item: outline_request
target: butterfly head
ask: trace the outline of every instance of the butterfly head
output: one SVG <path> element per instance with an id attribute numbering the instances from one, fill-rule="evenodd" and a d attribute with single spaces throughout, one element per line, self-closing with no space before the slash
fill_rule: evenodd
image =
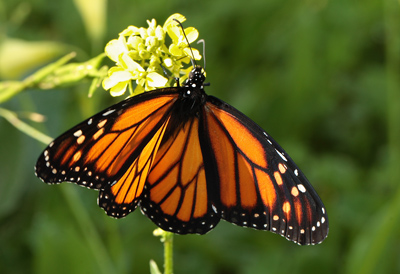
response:
<path id="1" fill-rule="evenodd" d="M 204 69 L 200 66 L 196 65 L 189 74 L 189 76 L 186 82 L 185 83 L 185 87 L 194 88 L 199 88 L 203 89 L 203 84 L 205 80 L 205 74 Z"/>

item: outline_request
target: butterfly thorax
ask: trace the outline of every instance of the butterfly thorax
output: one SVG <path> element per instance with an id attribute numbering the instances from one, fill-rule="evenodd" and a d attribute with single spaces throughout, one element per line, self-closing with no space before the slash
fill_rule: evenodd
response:
<path id="1" fill-rule="evenodd" d="M 179 87 L 179 96 L 177 100 L 174 104 L 171 110 L 172 114 L 170 115 L 171 119 L 165 133 L 166 139 L 172 135 L 176 135 L 180 131 L 184 125 L 189 125 L 191 120 L 195 118 L 199 118 L 202 114 L 202 109 L 205 104 L 207 100 L 207 96 L 203 88 L 203 84 L 205 79 L 203 67 L 197 66 L 190 72 L 188 79 L 183 85 Z"/>
<path id="2" fill-rule="evenodd" d="M 179 116 L 184 120 L 190 117 L 198 116 L 201 109 L 206 102 L 207 95 L 205 93 L 203 84 L 205 80 L 205 77 L 203 68 L 199 66 L 195 66 L 192 71 L 191 71 L 187 80 L 181 88 L 181 92 L 178 100 L 180 100 L 179 107 L 180 108 L 175 111 L 179 112 Z"/>

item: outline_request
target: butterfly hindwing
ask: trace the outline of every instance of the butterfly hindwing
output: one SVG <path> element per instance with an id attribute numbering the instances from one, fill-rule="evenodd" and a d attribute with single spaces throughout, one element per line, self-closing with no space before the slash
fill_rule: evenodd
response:
<path id="1" fill-rule="evenodd" d="M 141 207 L 143 212 L 147 216 L 160 227 L 165 230 L 181 234 L 192 233 L 204 234 L 213 228 L 219 222 L 220 218 L 213 209 L 210 200 L 210 193 L 206 190 L 209 183 L 206 178 L 203 155 L 200 144 L 198 128 L 199 128 L 199 118 L 193 118 L 185 123 L 183 127 L 178 127 L 177 133 L 170 136 L 160 148 L 148 177 L 148 183 L 144 191 Z"/>
<path id="2" fill-rule="evenodd" d="M 146 182 L 149 171 L 152 165 L 164 135 L 167 125 L 168 127 L 169 117 L 155 133 L 149 142 L 141 149 L 141 153 L 136 157 L 131 165 L 120 178 L 100 191 L 98 203 L 106 212 L 109 215 L 116 218 L 124 217 L 136 208 Z"/>

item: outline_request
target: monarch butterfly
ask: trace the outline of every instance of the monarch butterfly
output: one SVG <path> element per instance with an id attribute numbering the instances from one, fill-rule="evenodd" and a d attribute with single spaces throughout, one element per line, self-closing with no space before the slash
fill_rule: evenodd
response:
<path id="1" fill-rule="evenodd" d="M 196 64 L 183 86 L 155 90 L 129 98 L 106 109 L 77 125 L 51 142 L 38 159 L 35 167 L 36 175 L 46 183 L 55 184 L 67 181 L 99 191 L 98 203 L 111 217 L 122 218 L 140 206 L 142 212 L 158 226 L 165 230 L 180 234 L 194 233 L 203 234 L 214 228 L 221 218 L 236 225 L 275 232 L 301 245 L 316 244 L 324 240 L 328 233 L 328 220 L 324 205 L 306 177 L 281 147 L 256 123 L 228 104 L 215 97 L 207 95 L 204 90 L 204 70 Z"/>

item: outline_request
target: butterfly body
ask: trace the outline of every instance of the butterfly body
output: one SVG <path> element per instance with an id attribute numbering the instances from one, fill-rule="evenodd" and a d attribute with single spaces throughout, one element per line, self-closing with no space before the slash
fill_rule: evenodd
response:
<path id="1" fill-rule="evenodd" d="M 203 85 L 205 79 L 202 67 L 196 66 L 183 86 L 160 89 L 129 98 L 95 115 L 71 129 L 56 139 L 44 150 L 35 167 L 37 176 L 47 183 L 58 183 L 68 181 L 100 191 L 98 203 L 109 215 L 117 218 L 124 217 L 138 207 L 156 224 L 165 230 L 181 234 L 193 233 L 204 234 L 216 226 L 221 218 L 237 225 L 272 231 L 300 244 L 316 244 L 325 239 L 328 232 L 328 219 L 322 202 L 304 175 L 281 147 L 260 127 L 246 116 L 228 104 L 215 97 L 206 95 Z"/>

